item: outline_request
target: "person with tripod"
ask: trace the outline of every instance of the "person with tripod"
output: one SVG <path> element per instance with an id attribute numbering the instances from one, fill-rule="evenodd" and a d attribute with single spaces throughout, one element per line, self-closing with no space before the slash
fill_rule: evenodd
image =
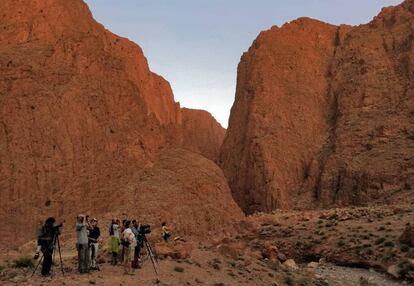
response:
<path id="1" fill-rule="evenodd" d="M 142 243 L 141 245 L 140 241 L 140 231 L 139 233 L 140 228 L 140 224 L 135 219 L 132 221 L 133 227 L 132 225 L 131 229 L 135 237 L 136 243 L 136 245 L 134 249 L 134 257 L 132 263 L 132 268 L 134 269 L 136 269 L 140 268 L 139 261 L 140 263 L 140 253 Z"/>
<path id="2" fill-rule="evenodd" d="M 39 234 L 38 241 L 41 247 L 41 251 L 43 254 L 43 261 L 41 273 L 44 276 L 49 276 L 52 265 L 53 257 L 54 244 L 55 236 L 57 235 L 57 231 L 53 224 L 57 221 L 53 217 L 49 217 L 46 221 Z"/>

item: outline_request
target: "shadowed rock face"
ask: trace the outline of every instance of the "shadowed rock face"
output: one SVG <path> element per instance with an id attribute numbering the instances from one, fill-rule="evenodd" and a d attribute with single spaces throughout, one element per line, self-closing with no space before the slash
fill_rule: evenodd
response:
<path id="1" fill-rule="evenodd" d="M 221 165 L 232 189 L 235 199 L 246 212 L 261 210 L 268 211 L 278 208 L 307 207 L 358 204 L 384 198 L 398 191 L 411 189 L 414 184 L 414 124 L 413 53 L 414 1 L 407 1 L 399 6 L 385 9 L 369 24 L 356 27 L 334 26 L 309 19 L 299 19 L 279 28 L 275 27 L 260 34 L 248 52 L 244 54 L 239 65 L 236 98 L 232 110 L 229 125 L 221 152 Z"/>
<path id="2" fill-rule="evenodd" d="M 212 159 L 216 159 L 219 145 L 223 137 L 223 131 L 211 116 L 204 116 L 205 123 L 197 128 L 211 135 L 207 138 L 185 137 L 190 131 L 183 123 L 183 112 L 186 122 L 195 122 L 190 127 L 193 131 L 199 121 L 198 111 L 181 111 L 179 104 L 175 102 L 169 83 L 161 77 L 151 72 L 141 49 L 135 44 L 108 31 L 94 20 L 86 4 L 80 0 L 5 0 L 0 3 L 0 205 L 1 218 L 12 219 L 18 225 L 25 220 L 31 226 L 35 220 L 51 215 L 71 219 L 79 212 L 91 211 L 99 214 L 113 211 L 134 196 L 125 196 L 128 190 L 135 190 L 143 170 L 152 166 L 167 149 L 185 146 Z M 15 235 L 9 229 L 0 228 L 1 235 Z M 142 211 L 158 208 L 141 203 Z M 188 176 L 193 177 L 196 172 L 187 167 Z M 182 188 L 186 189 L 186 180 L 181 180 Z M 240 214 L 240 210 L 235 206 L 234 215 Z M 213 172 L 211 176 L 220 178 L 220 174 Z M 190 160 L 202 155 L 192 154 Z M 226 194 L 225 203 L 232 197 Z M 222 187 L 224 194 L 229 190 Z M 33 237 L 29 231 L 27 237 Z"/>
<path id="3" fill-rule="evenodd" d="M 216 162 L 218 161 L 220 149 L 222 143 L 225 135 L 225 130 L 207 111 L 182 108 L 182 124 L 184 132 L 183 136 L 184 140 L 183 144 L 185 147 L 200 153 L 206 157 Z"/>

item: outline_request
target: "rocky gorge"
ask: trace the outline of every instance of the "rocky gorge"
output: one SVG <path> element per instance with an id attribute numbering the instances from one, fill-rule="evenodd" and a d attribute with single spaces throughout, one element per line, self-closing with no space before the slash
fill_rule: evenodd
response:
<path id="1" fill-rule="evenodd" d="M 0 281 L 8 284 L 37 285 L 51 283 L 62 285 L 111 284 L 120 281 L 116 268 L 108 265 L 109 250 L 104 245 L 100 259 L 108 275 L 75 276 L 73 223 L 76 214 L 87 213 L 96 216 L 105 224 L 113 218 L 135 217 L 156 227 L 166 219 L 182 239 L 169 245 L 162 243 L 156 232 L 151 238 L 162 267 L 169 270 L 161 274 L 161 281 L 152 281 L 148 264 L 140 281 L 145 285 L 398 285 L 403 278 L 410 284 L 414 279 L 414 231 L 412 226 L 414 209 L 414 0 L 407 0 L 398 6 L 385 8 L 370 23 L 357 26 L 336 26 L 308 18 L 302 18 L 262 32 L 243 56 L 238 67 L 236 96 L 226 131 L 208 111 L 183 108 L 176 102 L 169 81 L 150 70 L 142 48 L 129 40 L 114 34 L 95 21 L 87 5 L 81 0 L 5 0 L 0 2 L 0 216 L 5 223 L 0 225 L 1 248 Z M 27 270 L 15 270 L 19 256 L 30 254 L 34 247 L 34 235 L 38 222 L 55 215 L 64 225 L 62 236 L 64 257 L 71 283 L 61 277 L 55 280 L 29 279 Z M 356 267 L 389 274 L 369 281 L 369 272 L 348 280 L 330 268 L 329 263 L 346 267 Z M 123 285 L 135 283 L 133 279 L 121 278 Z"/>

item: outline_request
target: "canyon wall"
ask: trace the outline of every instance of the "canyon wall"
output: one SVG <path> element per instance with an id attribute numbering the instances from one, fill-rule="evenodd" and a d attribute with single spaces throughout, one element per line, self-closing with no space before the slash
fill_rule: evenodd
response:
<path id="1" fill-rule="evenodd" d="M 261 33 L 248 51 L 243 55 L 238 68 L 237 91 L 224 143 L 221 149 L 220 162 L 238 204 L 248 213 L 256 211 L 270 211 L 277 208 L 305 208 L 368 203 L 387 198 L 397 192 L 408 191 L 414 186 L 414 124 L 413 53 L 414 1 L 406 1 L 399 6 L 385 9 L 371 23 L 356 27 L 328 25 L 315 20 L 303 18 Z"/>
<path id="2" fill-rule="evenodd" d="M 218 163 L 220 149 L 225 135 L 225 130 L 207 111 L 182 108 L 182 124 L 184 133 L 183 136 L 184 141 L 183 144 L 188 148 L 200 153 L 206 157 Z"/>
<path id="3" fill-rule="evenodd" d="M 223 136 L 220 132 L 212 134 L 208 140 L 186 139 L 186 135 L 189 131 L 183 124 L 183 113 L 187 122 L 195 122 L 191 128 L 197 130 L 198 115 L 192 120 L 193 112 L 181 110 L 179 104 L 175 102 L 169 83 L 160 76 L 150 71 L 142 50 L 135 44 L 108 31 L 94 20 L 86 4 L 80 0 L 5 0 L 0 3 L 0 205 L 0 216 L 18 226 L 11 231 L 7 224 L 0 228 L 0 235 L 15 237 L 23 227 L 34 226 L 38 220 L 52 214 L 71 223 L 78 212 L 95 212 L 95 215 L 114 212 L 135 196 L 125 197 L 129 190 L 153 192 L 151 188 L 139 189 L 140 176 L 160 160 L 160 155 L 169 150 L 182 147 L 186 149 L 174 154 L 196 160 L 203 160 L 193 150 L 216 160 L 218 147 Z M 215 196 L 214 201 L 221 199 L 234 208 L 234 218 L 240 217 L 240 209 L 232 201 L 229 191 L 224 187 Z M 142 212 L 158 209 L 140 200 L 135 207 L 131 206 L 131 211 L 140 208 Z M 197 203 L 197 192 L 206 193 L 205 189 L 200 188 L 193 191 L 194 207 L 204 203 L 208 205 L 208 197 Z M 201 133 L 205 126 L 207 132 L 216 122 L 210 115 L 199 129 Z M 194 222 L 187 232 L 204 234 L 204 230 L 196 228 Z M 220 180 L 223 175 L 210 167 L 212 177 Z M 198 171 L 183 167 L 189 179 Z M 30 231 L 18 239 L 26 239 L 33 236 Z M 186 181 L 182 180 L 182 187 L 187 190 Z M 168 197 L 168 187 L 164 191 Z M 124 213 L 123 218 L 131 214 Z"/>

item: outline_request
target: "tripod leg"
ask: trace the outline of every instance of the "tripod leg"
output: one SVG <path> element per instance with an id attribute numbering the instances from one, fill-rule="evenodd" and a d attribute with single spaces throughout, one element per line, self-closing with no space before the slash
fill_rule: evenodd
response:
<path id="1" fill-rule="evenodd" d="M 158 260 L 155 256 L 153 252 L 152 248 L 148 241 L 147 240 L 148 247 L 152 256 L 158 265 Z"/>
<path id="2" fill-rule="evenodd" d="M 147 239 L 145 240 L 148 250 L 148 251 L 150 255 L 156 263 L 158 266 L 158 261 L 154 254 L 154 253 L 150 244 Z"/>
<path id="3" fill-rule="evenodd" d="M 40 258 L 38 263 L 33 271 L 32 275 L 30 276 L 33 277 L 37 270 L 39 266 L 42 262 L 44 258 L 44 253 L 42 253 L 42 256 Z"/>
<path id="4" fill-rule="evenodd" d="M 62 273 L 63 276 L 64 274 L 64 270 L 62 257 L 61 252 L 61 250 L 59 236 L 57 236 L 57 242 L 59 254 L 60 261 L 60 265 Z"/>
<path id="5" fill-rule="evenodd" d="M 50 271 L 52 278 L 54 274 L 54 265 L 55 261 L 56 249 L 56 237 L 55 235 L 53 242 L 53 247 L 52 262 Z"/>
<path id="6" fill-rule="evenodd" d="M 154 257 L 149 245 L 148 241 L 146 241 L 144 242 L 148 252 L 148 254 L 151 260 L 155 273 L 158 279 L 158 273 L 156 267 L 156 262 L 154 261 Z"/>

